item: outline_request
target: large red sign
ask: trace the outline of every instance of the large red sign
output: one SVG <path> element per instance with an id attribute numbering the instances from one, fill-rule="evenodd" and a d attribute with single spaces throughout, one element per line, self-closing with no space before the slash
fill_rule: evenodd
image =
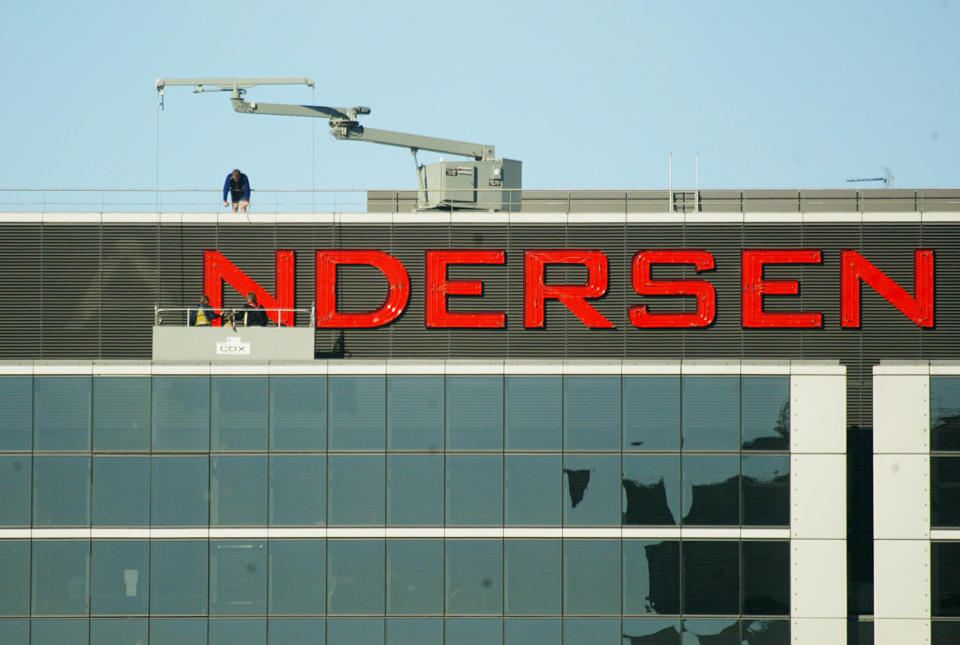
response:
<path id="1" fill-rule="evenodd" d="M 377 328 L 391 323 L 403 314 L 409 301 L 411 286 L 408 270 L 399 259 L 381 250 L 316 250 L 316 326 L 324 328 Z M 532 249 L 523 253 L 523 325 L 530 330 L 547 326 L 546 302 L 558 301 L 588 328 L 612 328 L 616 326 L 589 301 L 603 297 L 608 290 L 609 268 L 607 256 L 602 251 L 585 249 Z M 653 304 L 638 304 L 628 307 L 629 324 L 639 328 L 699 328 L 711 326 L 717 315 L 715 286 L 705 277 L 681 280 L 654 280 L 653 266 L 690 266 L 698 274 L 717 269 L 714 256 L 709 251 L 685 249 L 640 250 L 633 257 L 631 272 L 632 290 L 640 296 L 694 297 L 696 310 L 680 313 L 651 310 Z M 861 325 L 861 283 L 865 283 L 917 325 L 926 329 L 934 326 L 934 251 L 929 249 L 915 250 L 913 296 L 856 250 L 842 250 L 840 263 L 841 327 L 854 329 Z M 823 328 L 823 314 L 817 311 L 765 311 L 764 296 L 794 296 L 800 294 L 800 279 L 770 280 L 764 277 L 764 268 L 771 265 L 822 265 L 823 253 L 818 249 L 751 249 L 741 251 L 741 312 L 743 328 Z M 505 250 L 443 250 L 427 250 L 425 260 L 425 327 L 430 328 L 506 328 L 506 312 L 498 311 L 451 312 L 448 307 L 450 297 L 484 295 L 483 280 L 451 280 L 448 269 L 457 265 L 505 265 Z M 253 292 L 268 310 L 294 308 L 295 262 L 293 250 L 276 250 L 276 298 L 216 250 L 204 251 L 204 289 L 215 309 L 221 307 L 224 281 L 243 293 Z M 384 302 L 373 311 L 341 312 L 337 300 L 338 268 L 342 265 L 364 265 L 378 270 L 387 281 Z M 549 266 L 579 267 L 586 271 L 586 280 L 571 284 L 548 281 L 547 272 Z M 293 311 L 279 315 L 271 311 L 270 317 L 286 325 L 293 325 Z"/>

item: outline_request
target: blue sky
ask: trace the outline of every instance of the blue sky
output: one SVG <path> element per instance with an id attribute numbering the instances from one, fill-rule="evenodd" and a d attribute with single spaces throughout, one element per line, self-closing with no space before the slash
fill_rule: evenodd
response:
<path id="1" fill-rule="evenodd" d="M 154 80 L 159 77 L 230 76 L 308 76 L 317 87 L 260 87 L 248 92 L 250 101 L 372 106 L 364 125 L 496 145 L 498 156 L 523 160 L 525 189 L 666 189 L 669 153 L 674 157 L 674 187 L 695 184 L 695 153 L 700 152 L 703 188 L 844 188 L 846 178 L 877 176 L 889 165 L 897 187 L 923 188 L 960 186 L 960 43 L 960 0 L 755 2 L 664 1 L 520 2 L 289 1 L 276 3 L 167 0 L 155 3 L 0 0 L 0 121 L 3 125 L 0 187 L 219 188 L 228 169 L 241 167 L 257 188 L 415 188 L 413 161 L 405 149 L 332 140 L 325 120 L 234 114 L 226 94 L 192 94 L 189 88 L 168 88 L 165 111 L 158 111 Z"/>

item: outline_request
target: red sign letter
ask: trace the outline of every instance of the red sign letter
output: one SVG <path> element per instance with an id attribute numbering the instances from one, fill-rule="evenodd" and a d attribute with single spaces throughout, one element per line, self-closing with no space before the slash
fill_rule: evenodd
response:
<path id="1" fill-rule="evenodd" d="M 608 259 L 602 252 L 593 250 L 532 250 L 525 252 L 525 317 L 524 324 L 526 328 L 543 328 L 545 324 L 545 310 L 544 301 L 549 298 L 557 299 L 580 319 L 588 328 L 614 328 L 615 325 L 585 301 L 602 296 L 607 291 L 608 277 Z M 578 264 L 586 266 L 588 270 L 588 278 L 584 285 L 545 285 L 545 268 L 546 264 Z"/>
<path id="2" fill-rule="evenodd" d="M 663 296 L 689 295 L 697 297 L 697 311 L 690 313 L 653 313 L 648 311 L 647 305 L 629 307 L 629 315 L 631 323 L 638 328 L 664 328 L 707 327 L 714 322 L 716 311 L 716 296 L 714 286 L 705 280 L 663 281 L 654 281 L 651 276 L 651 268 L 653 264 L 690 264 L 695 266 L 697 272 L 715 269 L 714 257 L 709 252 L 698 250 L 655 250 L 636 253 L 633 262 L 632 278 L 634 290 L 640 295 Z"/>
<path id="3" fill-rule="evenodd" d="M 204 292 L 210 299 L 211 306 L 216 309 L 222 309 L 224 280 L 244 295 L 253 292 L 257 298 L 257 302 L 267 310 L 267 314 L 273 321 L 278 321 L 278 309 L 291 310 L 283 312 L 279 318 L 284 326 L 294 326 L 295 288 L 295 252 L 291 250 L 277 250 L 275 256 L 275 275 L 277 294 L 276 299 L 255 281 L 237 267 L 220 252 L 213 250 L 204 250 Z M 212 323 L 219 326 L 222 322 L 218 319 Z"/>
<path id="4" fill-rule="evenodd" d="M 775 281 L 763 281 L 764 266 L 768 264 L 819 264 L 822 260 L 821 250 L 745 250 L 742 254 L 742 323 L 744 328 L 822 328 L 822 314 L 797 312 L 770 313 L 763 310 L 763 296 L 768 295 L 795 295 L 799 293 L 799 282 L 795 280 Z"/>
<path id="5" fill-rule="evenodd" d="M 391 255 L 377 250 L 318 250 L 316 255 L 317 327 L 326 328 L 370 328 L 385 325 L 398 318 L 405 308 L 410 294 L 410 286 L 408 274 L 403 264 Z M 337 311 L 336 289 L 337 269 L 340 264 L 370 265 L 382 271 L 388 282 L 388 293 L 382 305 L 374 311 L 359 313 L 341 313 Z"/>
<path id="6" fill-rule="evenodd" d="M 859 253 L 852 250 L 843 250 L 841 256 L 842 328 L 858 328 L 861 323 L 861 280 L 867 283 L 879 294 L 919 326 L 930 328 L 934 326 L 934 252 L 930 249 L 915 250 L 915 297 L 911 297 L 905 290 Z"/>
<path id="7" fill-rule="evenodd" d="M 483 281 L 447 281 L 447 269 L 450 264 L 505 264 L 505 253 L 501 250 L 429 250 L 426 256 L 426 328 L 505 328 L 505 313 L 494 312 L 450 313 L 447 309 L 447 296 L 456 295 L 483 295 Z"/>

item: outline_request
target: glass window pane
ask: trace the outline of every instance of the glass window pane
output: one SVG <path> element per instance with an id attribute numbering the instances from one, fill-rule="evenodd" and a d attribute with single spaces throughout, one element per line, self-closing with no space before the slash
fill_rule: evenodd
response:
<path id="1" fill-rule="evenodd" d="M 689 376 L 682 379 L 683 394 L 682 399 L 682 433 L 684 450 L 737 450 L 740 445 L 740 378 L 736 376 Z"/>
<path id="2" fill-rule="evenodd" d="M 95 618 L 90 621 L 90 645 L 146 645 L 148 638 L 148 622 L 146 618 Z"/>
<path id="3" fill-rule="evenodd" d="M 683 591 L 683 614 L 737 614 L 739 609 L 739 546 L 737 542 L 729 541 L 684 541 L 682 545 Z"/>
<path id="4" fill-rule="evenodd" d="M 438 618 L 395 618 L 386 620 L 386 642 L 390 645 L 443 645 L 443 633 L 444 629 L 443 620 Z"/>
<path id="5" fill-rule="evenodd" d="M 322 540 L 271 540 L 269 546 L 269 610 L 271 614 L 310 615 L 322 615 L 325 611 L 326 557 L 326 543 Z"/>
<path id="6" fill-rule="evenodd" d="M 265 541 L 251 541 L 231 540 L 217 541 L 210 540 L 210 613 L 222 615 L 228 614 L 261 615 L 266 613 L 267 563 L 267 550 Z"/>
<path id="7" fill-rule="evenodd" d="M 384 621 L 380 618 L 336 618 L 328 620 L 327 629 L 327 645 L 353 645 L 370 643 L 375 645 L 384 642 Z"/>
<path id="8" fill-rule="evenodd" d="M 176 618 L 156 619 L 150 618 L 150 645 L 184 645 L 188 644 L 206 645 L 208 627 L 206 618 Z"/>
<path id="9" fill-rule="evenodd" d="M 681 493 L 680 480 L 680 467 L 681 463 L 679 455 L 625 455 L 622 460 L 623 509 L 622 520 L 624 525 L 673 526 L 677 524 L 680 516 Z"/>
<path id="10" fill-rule="evenodd" d="M 269 511 L 271 524 L 276 525 L 301 526 L 316 526 L 323 525 L 325 521 L 326 495 L 326 455 L 271 455 L 269 459 L 270 469 L 269 483 L 270 487 Z"/>
<path id="11" fill-rule="evenodd" d="M 221 456 L 211 456 L 210 490 L 211 494 L 210 514 L 211 525 L 222 526 L 256 526 L 265 525 L 267 521 L 267 459 L 266 455 L 248 456 Z"/>
<path id="12" fill-rule="evenodd" d="M 684 514 L 683 523 L 690 525 L 737 525 L 739 521 L 739 458 L 735 455 L 684 455 L 682 459 L 682 470 L 683 493 L 682 501 Z"/>
<path id="13" fill-rule="evenodd" d="M 648 614 L 680 614 L 680 564 L 679 541 L 652 541 L 624 540 L 622 545 L 623 553 L 623 614 L 643 615 Z"/>
<path id="14" fill-rule="evenodd" d="M 0 455 L 0 526 L 30 526 L 31 502 L 32 463 L 30 455 Z"/>
<path id="15" fill-rule="evenodd" d="M 151 614 L 172 615 L 183 614 L 188 615 L 207 614 L 208 568 L 208 542 L 204 540 L 153 540 L 151 544 L 150 608 Z"/>
<path id="16" fill-rule="evenodd" d="M 89 526 L 90 492 L 90 456 L 55 456 L 43 455 L 34 457 L 33 471 L 34 475 L 34 524 L 40 526 Z"/>
<path id="17" fill-rule="evenodd" d="M 953 456 L 933 456 L 930 461 L 931 465 L 931 521 L 933 527 L 938 528 L 960 527 L 960 458 Z"/>
<path id="18" fill-rule="evenodd" d="M 507 525 L 560 525 L 562 521 L 563 486 L 564 480 L 561 455 L 506 455 L 505 460 L 505 521 Z"/>
<path id="19" fill-rule="evenodd" d="M 432 525 L 439 526 L 443 524 L 443 457 L 439 455 L 390 455 L 387 459 L 387 479 L 388 496 L 387 505 L 387 523 L 391 525 Z"/>
<path id="20" fill-rule="evenodd" d="M 270 449 L 275 450 L 326 450 L 327 385 L 325 376 L 284 376 L 270 378 Z"/>
<path id="21" fill-rule="evenodd" d="M 267 377 L 211 377 L 211 450 L 265 450 L 267 446 Z"/>
<path id="22" fill-rule="evenodd" d="M 789 376 L 745 376 L 741 378 L 742 398 L 742 447 L 746 450 L 789 450 L 790 413 L 789 396 Z"/>
<path id="23" fill-rule="evenodd" d="M 534 643 L 541 645 L 562 645 L 562 619 L 528 618 L 509 618 L 504 620 L 504 645 L 527 645 Z"/>
<path id="24" fill-rule="evenodd" d="M 932 645 L 954 645 L 960 641 L 960 621 L 932 621 L 931 630 L 931 641 Z"/>
<path id="25" fill-rule="evenodd" d="M 498 455 L 448 455 L 446 467 L 446 524 L 451 525 L 501 525 L 503 520 L 502 511 L 502 457 Z"/>
<path id="26" fill-rule="evenodd" d="M 619 540 L 565 540 L 563 553 L 564 565 L 564 612 L 570 614 L 619 614 L 621 601 L 621 548 Z"/>
<path id="27" fill-rule="evenodd" d="M 931 547 L 931 576 L 932 615 L 936 617 L 960 617 L 960 559 L 960 542 L 932 542 Z"/>
<path id="28" fill-rule="evenodd" d="M 790 612 L 790 562 L 789 541 L 771 542 L 744 541 L 742 545 L 743 573 L 743 613 L 753 615 L 781 615 L 788 616 Z"/>
<path id="29" fill-rule="evenodd" d="M 30 542 L 25 540 L 2 540 L 0 544 L 0 616 L 25 615 L 29 614 L 30 584 Z"/>
<path id="30" fill-rule="evenodd" d="M 577 455 L 567 454 L 564 458 L 564 520 L 566 524 L 577 525 L 621 525 L 621 464 L 619 455 Z"/>
<path id="31" fill-rule="evenodd" d="M 89 541 L 37 541 L 33 542 L 32 579 L 32 611 L 34 615 L 87 615 L 88 611 Z"/>
<path id="32" fill-rule="evenodd" d="M 149 473 L 150 461 L 148 457 L 107 457 L 93 456 L 93 525 L 98 526 L 149 526 Z"/>
<path id="33" fill-rule="evenodd" d="M 32 446 L 33 414 L 33 377 L 21 376 L 11 377 L 0 377 L 0 450 L 31 450 Z"/>
<path id="34" fill-rule="evenodd" d="M 932 450 L 960 450 L 960 377 L 952 376 L 938 376 L 930 378 L 930 413 L 932 444 Z"/>
<path id="35" fill-rule="evenodd" d="M 91 379 L 87 377 L 37 377 L 34 381 L 34 450 L 90 450 L 91 400 Z"/>
<path id="36" fill-rule="evenodd" d="M 621 412 L 621 378 L 617 376 L 567 376 L 563 378 L 564 386 L 563 401 L 564 449 L 569 450 L 616 450 L 621 444 L 620 428 Z"/>
<path id="37" fill-rule="evenodd" d="M 503 445 L 503 378 L 499 376 L 451 376 L 446 378 L 446 410 L 447 450 L 500 450 Z"/>
<path id="38" fill-rule="evenodd" d="M 623 635 L 625 643 L 641 645 L 681 645 L 681 640 L 682 625 L 680 620 L 656 619 L 625 619 L 623 623 Z M 783 645 L 789 641 L 784 641 Z"/>
<path id="39" fill-rule="evenodd" d="M 743 455 L 741 464 L 743 493 L 743 525 L 754 526 L 790 526 L 790 506 L 789 455 Z"/>
<path id="40" fill-rule="evenodd" d="M 443 542 L 439 540 L 389 540 L 387 544 L 387 613 L 396 614 L 439 614 L 443 612 Z"/>
<path id="41" fill-rule="evenodd" d="M 622 378 L 623 398 L 623 449 L 636 451 L 659 450 L 679 450 L 681 446 L 680 421 L 681 417 L 680 376 L 626 376 Z"/>
<path id="42" fill-rule="evenodd" d="M 331 449 L 342 450 L 383 450 L 385 443 L 385 377 L 329 377 L 330 431 L 329 445 Z"/>
<path id="43" fill-rule="evenodd" d="M 329 455 L 329 523 L 339 525 L 384 525 L 385 511 L 385 456 L 381 455 Z"/>
<path id="44" fill-rule="evenodd" d="M 93 409 L 93 450 L 150 450 L 150 395 L 151 383 L 149 377 L 95 377 L 93 381 L 94 404 Z"/>
<path id="45" fill-rule="evenodd" d="M 559 615 L 562 609 L 561 600 L 562 578 L 562 544 L 560 540 L 505 540 L 505 613 L 525 615 Z"/>
<path id="46" fill-rule="evenodd" d="M 31 621 L 31 632 L 30 645 L 62 645 L 66 643 L 73 645 L 88 645 L 89 626 L 87 618 L 73 618 L 71 619 L 35 619 Z"/>
<path id="47" fill-rule="evenodd" d="M 388 448 L 392 450 L 415 450 L 438 451 L 443 450 L 444 416 L 444 380 L 442 376 L 392 376 L 387 379 L 388 406 L 387 415 Z"/>
<path id="48" fill-rule="evenodd" d="M 268 622 L 268 636 L 270 645 L 325 645 L 325 620 L 320 618 L 271 618 Z"/>
<path id="49" fill-rule="evenodd" d="M 562 433 L 562 377 L 508 376 L 505 381 L 506 448 L 510 450 L 560 450 Z"/>
<path id="50" fill-rule="evenodd" d="M 741 645 L 739 633 L 739 622 L 735 619 L 697 619 L 683 621 L 683 628 L 685 633 L 684 640 L 689 640 L 700 643 L 707 642 L 718 645 Z"/>
<path id="51" fill-rule="evenodd" d="M 266 641 L 266 620 L 261 618 L 220 618 L 209 620 L 209 645 L 264 645 Z"/>
<path id="52" fill-rule="evenodd" d="M 208 526 L 208 508 L 209 460 L 207 456 L 198 457 L 153 457 L 151 465 L 151 524 L 158 526 Z"/>
<path id="53" fill-rule="evenodd" d="M 502 614 L 502 543 L 498 540 L 447 540 L 446 545 L 446 562 L 445 577 L 446 611 L 450 613 L 481 614 Z"/>
<path id="54" fill-rule="evenodd" d="M 21 619 L 6 619 L 0 618 L 0 642 L 15 644 L 24 644 L 29 642 L 30 620 L 25 618 Z"/>
<path id="55" fill-rule="evenodd" d="M 384 540 L 328 540 L 328 577 L 327 582 L 328 612 L 342 614 L 384 614 Z"/>
<path id="56" fill-rule="evenodd" d="M 152 425 L 154 450 L 179 450 L 202 451 L 209 450 L 209 415 L 210 381 L 208 377 L 156 376 L 152 380 Z"/>
<path id="57" fill-rule="evenodd" d="M 105 541 L 95 540 L 92 546 L 92 594 L 91 613 L 97 615 L 146 615 L 148 610 L 149 559 L 148 542 L 139 540 Z"/>
<path id="58" fill-rule="evenodd" d="M 564 620 L 564 645 L 618 645 L 622 644 L 620 623 L 619 619 L 596 619 L 574 618 Z"/>
<path id="59" fill-rule="evenodd" d="M 741 620 L 741 641 L 749 645 L 777 645 L 790 642 L 790 620 L 752 620 Z"/>
<path id="60" fill-rule="evenodd" d="M 446 640 L 445 645 L 502 645 L 502 622 L 500 618 L 448 618 L 446 622 Z"/>

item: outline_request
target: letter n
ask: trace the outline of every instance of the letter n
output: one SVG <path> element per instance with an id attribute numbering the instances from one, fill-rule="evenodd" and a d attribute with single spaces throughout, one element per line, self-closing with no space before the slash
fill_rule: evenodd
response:
<path id="1" fill-rule="evenodd" d="M 204 250 L 204 292 L 210 299 L 211 306 L 216 309 L 221 309 L 223 305 L 223 282 L 226 282 L 242 294 L 254 293 L 259 303 L 265 308 L 270 319 L 287 326 L 294 326 L 295 288 L 295 252 L 291 250 L 277 250 L 275 257 L 275 279 L 277 294 L 276 298 L 217 250 Z M 218 319 L 214 324 L 221 324 Z M 283 310 L 282 315 L 277 310 Z"/>

